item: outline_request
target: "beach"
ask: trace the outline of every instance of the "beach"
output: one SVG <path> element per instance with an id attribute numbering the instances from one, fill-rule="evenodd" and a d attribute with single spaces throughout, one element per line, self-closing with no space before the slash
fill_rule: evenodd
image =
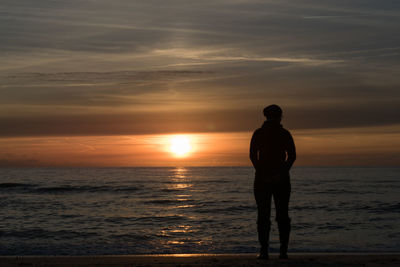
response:
<path id="1" fill-rule="evenodd" d="M 277 254 L 271 254 L 269 260 L 258 260 L 255 254 L 176 254 L 154 255 L 134 255 L 80 256 L 4 256 L 0 257 L 0 265 L 4 267 L 13 266 L 183 266 L 187 267 L 192 266 L 287 266 L 400 266 L 400 253 L 384 253 L 374 254 L 370 253 L 366 254 L 360 253 L 293 253 L 288 260 L 279 260 Z"/>

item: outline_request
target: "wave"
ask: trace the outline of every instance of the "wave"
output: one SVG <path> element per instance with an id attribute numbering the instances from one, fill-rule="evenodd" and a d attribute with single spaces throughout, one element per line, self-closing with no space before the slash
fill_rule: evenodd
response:
<path id="1" fill-rule="evenodd" d="M 156 200 L 144 201 L 144 203 L 149 204 L 177 204 L 188 203 L 193 202 L 193 200 L 187 199 L 181 199 L 183 200 L 175 199 L 158 199 L 160 200 Z"/>
<path id="2" fill-rule="evenodd" d="M 341 189 L 328 189 L 323 191 L 319 191 L 315 192 L 315 194 L 332 195 L 336 195 L 340 194 L 347 195 L 357 195 L 374 194 L 372 193 L 376 194 L 376 192 L 372 191 L 351 190 L 346 189 L 339 188 Z"/>
<path id="3" fill-rule="evenodd" d="M 74 192 L 90 192 L 107 191 L 109 187 L 103 186 L 57 186 L 55 187 L 41 187 L 36 189 L 35 191 L 41 193 L 55 193 Z"/>
<path id="4" fill-rule="evenodd" d="M 131 217 L 121 216 L 109 217 L 104 219 L 104 222 L 109 223 L 115 224 L 119 225 L 119 226 L 128 224 L 137 223 L 141 224 L 143 223 L 155 226 L 152 224 L 155 223 L 159 223 L 159 222 L 163 223 L 178 222 L 182 222 L 186 220 L 186 216 L 180 215 L 166 215 L 164 216 L 153 216 Z"/>
<path id="5" fill-rule="evenodd" d="M 116 192 L 131 192 L 140 190 L 140 188 L 138 187 L 120 187 L 116 188 L 111 189 Z"/>
<path id="6" fill-rule="evenodd" d="M 257 210 L 255 205 L 239 205 L 237 206 L 231 206 L 224 208 L 212 208 L 198 209 L 193 212 L 202 213 L 222 213 L 237 212 Z"/>
<path id="7" fill-rule="evenodd" d="M 369 213 L 376 214 L 398 213 L 400 213 L 400 203 L 389 203 L 380 202 L 376 203 L 373 203 L 368 205 L 366 204 L 359 204 L 346 208 L 346 209 L 351 211 L 352 210 L 365 211 Z"/>
<path id="8" fill-rule="evenodd" d="M 332 230 L 345 229 L 345 226 L 341 225 L 331 224 L 332 223 L 327 223 L 323 225 L 317 225 L 317 227 L 315 228 L 322 230 Z"/>
<path id="9" fill-rule="evenodd" d="M 138 241 L 149 240 L 154 239 L 154 237 L 149 235 L 144 235 L 128 233 L 126 234 L 115 234 L 110 236 L 110 238 L 111 238 L 124 241 Z"/>
<path id="10" fill-rule="evenodd" d="M 4 238 L 9 237 L 13 238 L 18 237 L 16 238 L 30 239 L 34 238 L 43 239 L 53 239 L 60 238 L 64 239 L 77 238 L 85 238 L 95 236 L 97 235 L 97 233 L 91 232 L 86 232 L 82 231 L 82 232 L 62 230 L 56 231 L 52 231 L 40 228 L 31 228 L 33 229 L 28 229 L 17 231 L 19 230 L 9 231 L 0 231 L 0 235 Z"/>
<path id="11" fill-rule="evenodd" d="M 51 186 L 37 187 L 36 185 L 30 184 L 8 183 L 0 183 L 0 189 L 14 190 L 18 190 L 29 191 L 29 193 L 50 194 L 74 193 L 83 193 L 106 192 L 117 193 L 132 192 L 140 190 L 138 187 L 121 187 L 99 186 L 89 186 L 85 185 L 79 186 L 68 185 L 58 186 Z"/>
<path id="12" fill-rule="evenodd" d="M 153 222 L 151 223 L 158 222 L 164 222 L 162 223 L 171 222 L 180 222 L 186 220 L 186 216 L 180 215 L 169 215 L 165 216 L 151 216 L 141 217 L 134 219 L 134 221 L 143 222 Z"/>
<path id="13" fill-rule="evenodd" d="M 33 187 L 36 185 L 32 184 L 20 183 L 15 183 L 9 182 L 11 183 L 0 183 L 0 189 L 5 188 L 12 188 L 29 187 Z"/>
<path id="14" fill-rule="evenodd" d="M 216 183 L 220 183 L 224 184 L 227 183 L 231 183 L 231 181 L 227 180 L 202 180 L 200 181 L 196 181 L 197 184 L 205 184 Z"/>
<path id="15" fill-rule="evenodd" d="M 326 210 L 330 208 L 332 208 L 326 205 L 305 205 L 301 206 L 302 205 L 296 205 L 291 207 L 292 210 L 302 211 L 305 210 Z"/>
<path id="16" fill-rule="evenodd" d="M 370 207 L 369 210 L 372 213 L 393 213 L 400 213 L 400 203 L 380 203 L 376 206 L 378 207 Z"/>
<path id="17" fill-rule="evenodd" d="M 160 191 L 165 192 L 175 192 L 184 191 L 188 188 L 163 188 L 165 189 L 161 189 Z"/>
<path id="18" fill-rule="evenodd" d="M 311 229 L 316 226 L 314 225 L 316 224 L 310 223 L 306 223 L 302 222 L 304 223 L 293 223 L 292 225 L 292 229 L 294 230 L 307 229 Z"/>

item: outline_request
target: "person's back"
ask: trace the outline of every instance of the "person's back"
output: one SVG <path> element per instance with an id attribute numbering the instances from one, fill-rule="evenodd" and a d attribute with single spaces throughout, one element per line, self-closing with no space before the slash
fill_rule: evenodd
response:
<path id="1" fill-rule="evenodd" d="M 258 235 L 261 246 L 259 259 L 268 259 L 269 236 L 271 221 L 270 223 L 271 204 L 272 196 L 274 199 L 281 246 L 280 249 L 280 258 L 286 259 L 289 239 L 290 227 L 290 219 L 288 213 L 288 207 L 291 189 L 289 171 L 296 158 L 295 146 L 291 134 L 281 126 L 282 111 L 278 105 L 270 105 L 264 109 L 264 114 L 267 118 L 262 127 L 255 131 L 251 140 L 250 149 L 250 158 L 256 171 L 254 185 L 254 193 L 257 205 L 258 214 L 257 219 L 257 225 Z"/>
<path id="2" fill-rule="evenodd" d="M 266 121 L 261 128 L 257 129 L 253 136 L 252 143 L 251 147 L 256 151 L 253 152 L 258 152 L 258 157 L 257 161 L 258 163 L 256 168 L 258 172 L 269 173 L 273 174 L 275 173 L 279 173 L 286 168 L 287 151 L 292 150 L 291 147 L 294 147 L 292 138 L 289 132 L 285 129 L 279 123 L 271 121 Z"/>

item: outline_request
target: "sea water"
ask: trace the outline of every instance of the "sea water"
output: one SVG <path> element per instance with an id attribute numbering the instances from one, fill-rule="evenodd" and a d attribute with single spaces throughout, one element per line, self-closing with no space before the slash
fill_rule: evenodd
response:
<path id="1" fill-rule="evenodd" d="M 259 247 L 256 230 L 256 208 L 253 192 L 254 170 L 249 167 L 170 167 L 166 168 L 12 168 L 0 169 L 0 255 L 77 255 L 110 254 L 196 253 L 246 253 L 257 252 Z M 379 252 L 400 251 L 400 168 L 355 168 L 345 167 L 337 168 L 295 167 L 291 172 L 292 191 L 290 203 L 290 216 L 292 220 L 292 233 L 290 239 L 290 252 Z M 272 210 L 271 251 L 277 251 L 279 247 L 279 236 Z"/>

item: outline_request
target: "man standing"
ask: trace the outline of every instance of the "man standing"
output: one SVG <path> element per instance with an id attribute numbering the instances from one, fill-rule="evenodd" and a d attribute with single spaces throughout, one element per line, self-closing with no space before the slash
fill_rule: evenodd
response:
<path id="1" fill-rule="evenodd" d="M 270 229 L 271 201 L 273 196 L 276 212 L 276 220 L 278 224 L 280 243 L 280 259 L 288 259 L 287 254 L 290 230 L 290 220 L 288 212 L 288 208 L 291 189 L 289 171 L 293 164 L 296 158 L 296 154 L 294 142 L 290 132 L 283 128 L 280 123 L 282 118 L 282 109 L 276 105 L 269 105 L 263 111 L 264 115 L 267 119 L 261 127 L 255 131 L 252 137 L 250 147 L 250 159 L 256 171 L 254 185 L 254 193 L 258 211 L 257 222 L 258 237 L 261 247 L 259 259 L 268 259 L 269 236 Z"/>

